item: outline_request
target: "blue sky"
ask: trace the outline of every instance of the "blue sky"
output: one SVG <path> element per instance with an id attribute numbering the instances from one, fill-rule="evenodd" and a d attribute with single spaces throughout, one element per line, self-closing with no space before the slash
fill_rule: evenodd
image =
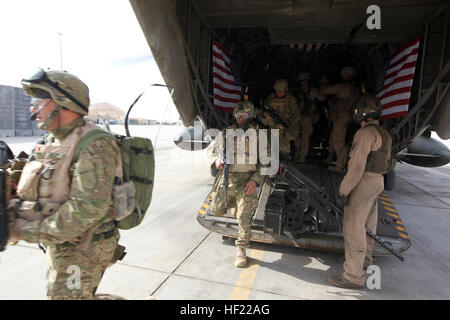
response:
<path id="1" fill-rule="evenodd" d="M 0 84 L 20 87 L 20 79 L 32 73 L 36 67 L 61 69 L 60 39 L 62 39 L 62 68 L 76 75 L 89 86 L 92 103 L 106 101 L 126 110 L 136 97 L 152 83 L 164 83 L 135 15 L 128 0 L 0 0 L 0 40 L 2 45 L 0 52 Z M 133 109 L 132 116 L 150 118 L 160 120 L 169 97 L 167 90 L 160 88 L 150 88 Z M 171 102 L 167 119 L 178 120 L 178 113 Z"/>

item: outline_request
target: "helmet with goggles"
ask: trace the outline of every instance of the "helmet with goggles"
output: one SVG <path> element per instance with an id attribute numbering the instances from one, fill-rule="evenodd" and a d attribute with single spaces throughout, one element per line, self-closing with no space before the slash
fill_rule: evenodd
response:
<path id="1" fill-rule="evenodd" d="M 66 108 L 82 115 L 87 115 L 90 102 L 89 94 L 89 90 L 85 83 L 83 82 L 77 77 L 65 71 L 50 70 L 46 71 L 42 69 L 38 69 L 33 75 L 27 78 L 23 79 L 21 83 L 24 90 L 31 96 L 39 98 L 50 98 L 55 101 L 58 105 Z"/>
<path id="2" fill-rule="evenodd" d="M 353 117 L 355 121 L 360 122 L 369 118 L 377 120 L 380 118 L 382 111 L 382 107 L 380 101 L 375 97 L 369 94 L 365 94 L 359 98 L 355 104 L 353 108 Z"/>
<path id="3" fill-rule="evenodd" d="M 252 102 L 248 101 L 244 101 L 236 104 L 234 108 L 234 116 L 237 118 L 243 117 L 243 114 L 248 114 L 248 117 L 254 117 L 257 115 L 257 111 L 255 108 L 255 107 Z"/>

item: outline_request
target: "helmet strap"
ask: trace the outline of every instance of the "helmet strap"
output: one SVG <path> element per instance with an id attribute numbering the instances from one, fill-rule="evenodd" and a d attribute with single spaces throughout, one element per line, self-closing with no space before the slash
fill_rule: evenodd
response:
<path id="1" fill-rule="evenodd" d="M 60 122 L 59 113 L 59 112 L 62 107 L 63 106 L 57 105 L 56 106 L 54 110 L 53 110 L 45 121 L 45 122 L 40 125 L 39 128 L 42 130 L 48 131 L 55 117 L 58 116 L 58 122 Z"/>

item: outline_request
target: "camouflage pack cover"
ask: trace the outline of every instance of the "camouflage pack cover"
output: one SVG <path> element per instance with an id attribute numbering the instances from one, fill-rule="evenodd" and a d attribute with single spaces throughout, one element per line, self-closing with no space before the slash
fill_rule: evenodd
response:
<path id="1" fill-rule="evenodd" d="M 253 103 L 249 101 L 242 101 L 244 102 L 239 102 L 239 103 L 235 105 L 234 110 L 235 114 L 237 112 L 242 112 L 247 113 L 253 116 L 254 118 L 257 114 L 257 111 Z"/>
<path id="2" fill-rule="evenodd" d="M 150 205 L 152 196 L 154 177 L 155 163 L 153 146 L 151 140 L 143 137 L 128 137 L 107 132 L 101 129 L 97 129 L 91 131 L 82 138 L 77 146 L 74 159 L 80 154 L 84 148 L 95 140 L 104 137 L 109 137 L 115 140 L 120 149 L 121 157 L 122 161 L 123 177 L 124 182 L 132 181 L 135 188 L 135 193 L 134 197 L 135 207 L 134 211 L 125 218 L 117 222 L 117 228 L 127 230 L 139 225 L 142 221 Z"/>

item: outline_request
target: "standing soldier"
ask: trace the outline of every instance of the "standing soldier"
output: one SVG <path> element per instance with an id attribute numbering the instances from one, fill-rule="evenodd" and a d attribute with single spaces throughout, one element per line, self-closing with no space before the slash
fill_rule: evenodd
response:
<path id="1" fill-rule="evenodd" d="M 263 124 L 269 126 L 270 129 L 280 129 L 279 140 L 280 158 L 287 160 L 290 159 L 289 153 L 291 152 L 290 142 L 296 139 L 298 135 L 300 120 L 300 111 L 295 97 L 289 94 L 289 89 L 287 80 L 283 79 L 277 79 L 273 87 L 275 92 L 268 96 L 264 103 L 268 110 L 263 110 L 262 116 L 260 120 Z"/>
<path id="2" fill-rule="evenodd" d="M 329 170 L 341 172 L 345 168 L 348 152 L 348 148 L 346 148 L 346 135 L 348 126 L 351 124 L 352 118 L 351 111 L 353 103 L 357 100 L 360 95 L 360 91 L 356 88 L 354 86 L 352 82 L 355 76 L 355 70 L 351 67 L 344 67 L 341 71 L 341 77 L 343 82 L 323 88 L 320 93 L 320 100 L 325 100 L 326 99 L 325 95 L 335 95 L 336 99 L 335 103 L 336 107 L 336 120 L 334 121 L 330 144 L 336 153 L 337 157 L 335 166 L 330 166 Z"/>
<path id="3" fill-rule="evenodd" d="M 327 116 L 327 126 L 329 130 L 329 135 L 328 142 L 329 140 L 328 149 L 328 156 L 323 162 L 327 163 L 331 163 L 334 159 L 336 155 L 331 141 L 333 141 L 332 132 L 333 134 L 333 127 L 336 120 L 337 113 L 336 106 L 336 97 L 333 97 L 333 99 L 327 99 L 323 101 L 319 100 L 322 105 L 325 110 L 326 108 Z M 319 90 L 321 91 L 325 88 L 329 86 L 329 79 L 325 74 L 319 78 Z"/>
<path id="4" fill-rule="evenodd" d="M 26 92 L 32 96 L 30 110 L 33 119 L 37 119 L 39 128 L 49 131 L 42 142 L 38 143 L 23 170 L 17 189 L 18 198 L 11 201 L 10 208 L 15 216 L 10 228 L 10 242 L 21 240 L 32 243 L 41 243 L 45 246 L 47 259 L 49 264 L 47 294 L 48 299 L 95 299 L 96 290 L 107 267 L 113 264 L 122 247 L 118 245 L 119 233 L 114 220 L 110 215 L 113 182 L 121 164 L 119 148 L 111 138 L 99 138 L 93 142 L 74 160 L 74 155 L 76 147 L 82 136 L 98 126 L 84 122 L 83 116 L 87 115 L 90 101 L 88 87 L 77 77 L 66 72 L 51 70 L 45 71 L 41 69 L 32 76 L 22 80 L 22 85 Z"/>
<path id="5" fill-rule="evenodd" d="M 309 86 L 311 78 L 309 74 L 305 72 L 300 72 L 298 76 L 298 81 L 300 81 L 300 86 L 294 90 L 294 94 L 296 95 L 301 113 L 299 134 L 298 139 L 294 142 L 297 148 L 296 153 L 296 160 L 300 163 L 304 163 L 309 150 L 309 140 L 313 130 L 313 126 L 319 122 L 320 116 L 316 107 L 316 101 L 319 96 L 319 92 L 317 88 Z"/>
<path id="6" fill-rule="evenodd" d="M 232 204 L 233 207 L 237 206 L 238 232 L 238 238 L 235 242 L 237 249 L 237 254 L 235 262 L 235 266 L 241 268 L 247 264 L 246 249 L 249 243 L 251 234 L 251 223 L 254 212 L 258 205 L 258 201 L 256 191 L 257 186 L 261 186 L 265 177 L 260 174 L 260 165 L 249 163 L 250 151 L 250 145 L 258 141 L 248 141 L 251 139 L 257 139 L 258 135 L 258 125 L 253 119 L 257 113 L 254 106 L 250 101 L 245 101 L 237 104 L 234 110 L 234 115 L 236 122 L 228 128 L 235 130 L 242 129 L 245 131 L 248 129 L 255 129 L 256 136 L 245 138 L 245 143 L 240 147 L 244 149 L 237 150 L 241 144 L 234 145 L 234 159 L 233 163 L 229 164 L 229 175 L 228 188 L 227 192 L 218 184 L 212 194 L 212 213 L 217 216 L 221 216 L 226 214 L 227 208 L 225 202 Z M 224 166 L 223 147 L 226 142 L 224 138 L 226 135 L 225 130 L 211 143 L 208 150 L 212 165 L 218 170 L 223 170 Z M 238 163 L 238 154 L 245 155 L 245 163 Z M 238 135 L 237 139 L 241 139 Z"/>
<path id="7" fill-rule="evenodd" d="M 377 198 L 384 188 L 383 174 L 391 168 L 391 151 L 392 139 L 387 130 L 381 127 L 378 120 L 381 114 L 381 103 L 371 95 L 364 95 L 357 102 L 354 109 L 354 119 L 361 124 L 361 128 L 355 134 L 350 154 L 348 170 L 340 186 L 338 200 L 344 207 L 343 229 L 345 245 L 345 253 L 344 274 L 330 278 L 329 282 L 337 287 L 352 288 L 364 287 L 365 275 L 364 269 L 373 263 L 372 252 L 374 245 L 374 240 L 366 234 L 366 228 L 376 235 L 378 213 L 377 212 Z"/>

